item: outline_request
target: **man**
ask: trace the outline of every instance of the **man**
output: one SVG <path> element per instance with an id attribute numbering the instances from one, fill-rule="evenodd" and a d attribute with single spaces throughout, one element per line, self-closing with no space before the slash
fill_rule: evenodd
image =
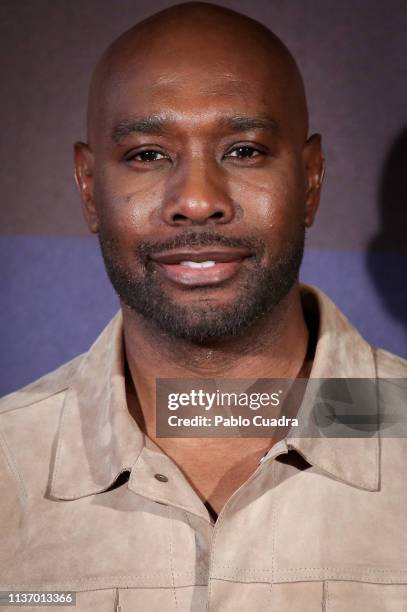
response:
<path id="1" fill-rule="evenodd" d="M 170 8 L 135 26 L 110 46 L 96 68 L 89 97 L 87 142 L 75 145 L 76 177 L 88 226 L 98 236 L 109 277 L 121 300 L 121 310 L 87 353 L 2 401 L 3 466 L 1 483 L 2 561 L 2 591 L 74 591 L 78 609 L 103 611 L 270 610 L 287 611 L 348 610 L 404 610 L 407 604 L 406 485 L 404 478 L 405 445 L 401 439 L 355 438 L 159 438 L 156 434 L 156 379 L 211 379 L 404 378 L 407 371 L 405 361 L 368 345 L 324 294 L 298 284 L 306 228 L 312 225 L 318 206 L 324 166 L 319 135 L 308 136 L 307 111 L 302 80 L 294 60 L 281 41 L 261 25 L 237 13 L 200 2 Z"/>

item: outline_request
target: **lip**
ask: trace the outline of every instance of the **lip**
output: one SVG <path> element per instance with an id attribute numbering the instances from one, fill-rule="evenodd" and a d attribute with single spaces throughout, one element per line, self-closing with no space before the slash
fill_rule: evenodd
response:
<path id="1" fill-rule="evenodd" d="M 151 258 L 159 267 L 170 281 L 182 287 L 190 287 L 215 286 L 230 279 L 238 273 L 247 258 L 252 256 L 252 253 L 246 249 L 229 248 L 221 249 L 217 248 L 216 250 L 205 249 L 187 250 L 186 249 L 167 251 L 158 254 L 154 254 Z M 180 263 L 186 261 L 193 261 L 199 263 L 206 261 L 212 261 L 216 263 L 209 268 L 190 268 Z"/>
<path id="2" fill-rule="evenodd" d="M 202 262 L 206 261 L 225 262 L 230 262 L 243 259 L 252 255 L 252 254 L 248 249 L 242 248 L 223 248 L 209 249 L 176 249 L 165 251 L 151 255 L 151 259 L 157 263 L 166 264 L 179 264 L 183 261 L 187 261 Z"/>

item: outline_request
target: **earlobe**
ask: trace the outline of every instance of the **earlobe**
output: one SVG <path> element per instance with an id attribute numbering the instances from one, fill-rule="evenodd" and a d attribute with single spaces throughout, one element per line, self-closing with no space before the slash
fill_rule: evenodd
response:
<path id="1" fill-rule="evenodd" d="M 305 224 L 307 228 L 313 225 L 320 199 L 321 187 L 325 172 L 325 162 L 321 148 L 321 136 L 318 134 L 313 134 L 307 141 L 303 153 L 304 165 L 307 179 Z"/>
<path id="2" fill-rule="evenodd" d="M 81 197 L 84 216 L 89 229 L 93 233 L 97 233 L 99 228 L 97 211 L 94 200 L 94 182 L 93 167 L 94 165 L 93 154 L 89 147 L 86 143 L 78 142 L 74 144 L 75 180 Z"/>

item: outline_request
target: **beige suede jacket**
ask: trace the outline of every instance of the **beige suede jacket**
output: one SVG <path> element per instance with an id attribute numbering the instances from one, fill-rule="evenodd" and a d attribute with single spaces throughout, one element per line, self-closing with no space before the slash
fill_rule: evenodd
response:
<path id="1" fill-rule="evenodd" d="M 185 477 L 166 455 L 145 444 L 144 436 L 128 412 L 124 385 L 122 319 L 119 312 L 87 352 L 30 385 L 2 399 L 0 414 L 0 591 L 76 591 L 76 609 L 82 612 L 204 612 L 250 611 L 263 612 L 399 612 L 407 610 L 407 444 L 405 438 L 287 438 L 273 446 L 249 480 L 229 499 L 215 523 Z M 324 293 L 308 287 L 302 289 L 307 301 L 315 303 L 319 324 L 317 347 L 311 377 L 394 378 L 396 382 L 407 377 L 407 361 L 368 345 Z M 129 471 L 129 478 L 117 482 L 118 475 Z M 287 459 L 294 453 L 301 462 Z M 24 610 L 38 610 L 43 608 L 24 606 Z M 56 605 L 55 610 L 70 610 Z"/>

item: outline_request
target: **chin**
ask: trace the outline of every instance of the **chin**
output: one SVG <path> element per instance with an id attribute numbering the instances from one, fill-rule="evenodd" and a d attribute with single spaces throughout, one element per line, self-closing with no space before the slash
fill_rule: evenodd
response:
<path id="1" fill-rule="evenodd" d="M 161 312 L 159 316 L 148 316 L 150 323 L 164 331 L 168 336 L 197 344 L 203 344 L 210 341 L 223 340 L 242 336 L 258 318 L 258 313 L 250 312 L 242 312 L 239 303 L 232 306 L 218 305 L 212 303 L 208 308 L 197 308 L 179 307 Z"/>

